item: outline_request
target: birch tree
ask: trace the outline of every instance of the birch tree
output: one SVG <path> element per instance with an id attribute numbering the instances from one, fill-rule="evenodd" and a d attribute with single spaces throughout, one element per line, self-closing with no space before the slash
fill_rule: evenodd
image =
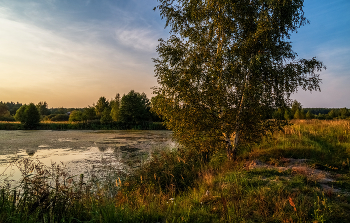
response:
<path id="1" fill-rule="evenodd" d="M 207 153 L 219 148 L 226 148 L 227 156 L 231 159 L 235 159 L 237 150 L 243 143 L 257 140 L 266 133 L 284 124 L 280 122 L 266 119 L 275 109 L 291 107 L 290 95 L 297 91 L 299 87 L 304 90 L 320 90 L 320 80 L 318 72 L 325 68 L 322 63 L 315 58 L 307 59 L 300 59 L 292 49 L 290 38 L 291 33 L 296 32 L 298 28 L 308 22 L 304 16 L 302 0 L 158 0 L 159 4 L 155 9 L 159 9 L 161 17 L 166 20 L 166 27 L 170 28 L 171 36 L 166 40 L 161 39 L 157 48 L 158 58 L 154 59 L 156 76 L 159 86 L 154 88 L 154 92 L 160 96 L 161 101 L 154 110 L 166 120 L 166 125 L 174 131 L 174 138 L 181 143 Z"/>

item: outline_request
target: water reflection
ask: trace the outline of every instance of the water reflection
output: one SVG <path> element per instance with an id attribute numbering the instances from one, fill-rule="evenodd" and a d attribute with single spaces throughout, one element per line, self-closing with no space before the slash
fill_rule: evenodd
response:
<path id="1" fill-rule="evenodd" d="M 12 179 L 20 179 L 20 174 L 17 167 L 13 165 L 9 168 L 10 163 L 14 164 L 18 159 L 25 158 L 36 159 L 48 166 L 54 163 L 63 163 L 72 175 L 78 175 L 82 173 L 86 176 L 93 176 L 101 178 L 111 170 L 115 170 L 127 172 L 134 168 L 139 167 L 147 158 L 153 149 L 160 149 L 172 145 L 171 139 L 171 132 L 167 131 L 107 131 L 109 132 L 96 131 L 27 131 L 23 134 L 24 131 L 0 131 L 0 185 L 3 178 L 8 176 Z"/>
<path id="2" fill-rule="evenodd" d="M 26 149 L 26 152 L 28 156 L 34 156 L 34 155 L 37 150 L 38 149 Z"/>

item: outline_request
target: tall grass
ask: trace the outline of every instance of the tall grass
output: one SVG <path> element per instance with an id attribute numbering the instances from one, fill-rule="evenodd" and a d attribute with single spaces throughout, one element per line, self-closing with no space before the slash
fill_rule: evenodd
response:
<path id="1" fill-rule="evenodd" d="M 299 121 L 281 131 L 265 137 L 261 143 L 252 145 L 239 153 L 237 161 L 233 162 L 226 159 L 225 154 L 220 152 L 213 155 L 209 162 L 202 162 L 202 154 L 185 148 L 154 152 L 148 162 L 128 176 L 117 174 L 105 182 L 87 181 L 81 178 L 72 178 L 64 173 L 63 169 L 57 166 L 45 167 L 35 162 L 23 161 L 23 178 L 21 186 L 16 188 L 16 193 L 8 187 L 3 187 L 1 191 L 0 208 L 0 222 L 153 222 L 350 222 L 350 178 L 349 151 L 350 139 L 348 135 L 350 125 L 348 121 Z M 327 184 L 338 191 L 324 189 L 324 185 L 310 178 L 302 171 L 259 168 L 249 169 L 246 164 L 257 159 L 271 165 L 280 166 L 285 158 L 306 159 L 309 166 L 329 172 L 334 181 Z"/>
<path id="2" fill-rule="evenodd" d="M 283 131 L 277 132 L 274 135 L 265 137 L 262 142 L 251 147 L 251 150 L 247 153 L 245 157 L 256 158 L 266 161 L 283 157 L 300 158 L 310 159 L 310 161 L 315 167 L 330 170 L 338 169 L 339 170 L 349 171 L 350 143 L 350 121 L 344 120 L 332 121 L 310 120 L 309 121 L 304 120 L 300 121 L 294 121 L 293 125 L 285 127 Z"/>

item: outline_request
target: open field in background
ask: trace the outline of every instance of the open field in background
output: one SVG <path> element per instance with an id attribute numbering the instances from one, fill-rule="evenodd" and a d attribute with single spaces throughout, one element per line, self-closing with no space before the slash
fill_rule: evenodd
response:
<path id="1" fill-rule="evenodd" d="M 53 166 L 45 167 L 36 162 L 22 161 L 17 164 L 22 167 L 23 176 L 22 187 L 14 190 L 3 184 L 0 195 L 0 222 L 79 222 L 83 221 L 94 222 L 350 222 L 350 121 L 338 121 L 304 120 L 294 122 L 281 131 L 265 137 L 260 143 L 251 145 L 239 151 L 238 159 L 234 162 L 226 160 L 226 154 L 219 152 L 214 154 L 208 163 L 203 163 L 199 154 L 190 149 L 167 150 L 159 151 L 153 154 L 152 159 L 130 175 L 119 173 L 110 176 L 109 180 L 101 182 L 97 179 L 83 180 L 74 180 L 65 174 L 64 167 Z"/>

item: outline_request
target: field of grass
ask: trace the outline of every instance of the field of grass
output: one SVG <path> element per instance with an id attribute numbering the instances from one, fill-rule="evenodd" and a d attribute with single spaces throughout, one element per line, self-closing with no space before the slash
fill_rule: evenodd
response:
<path id="1" fill-rule="evenodd" d="M 328 121 L 312 120 L 310 121 L 297 121 L 283 130 L 266 137 L 258 144 L 251 145 L 240 151 L 235 162 L 227 160 L 225 154 L 220 152 L 213 155 L 208 163 L 202 163 L 200 155 L 193 151 L 185 149 L 159 151 L 152 155 L 151 161 L 143 165 L 142 168 L 129 175 L 115 173 L 107 182 L 99 182 L 97 178 L 85 182 L 82 175 L 79 181 L 69 177 L 60 166 L 45 167 L 36 162 L 25 160 L 17 164 L 22 168 L 23 178 L 21 187 L 14 190 L 5 185 L 1 190 L 0 199 L 0 222 L 350 222 L 350 121 Z"/>

